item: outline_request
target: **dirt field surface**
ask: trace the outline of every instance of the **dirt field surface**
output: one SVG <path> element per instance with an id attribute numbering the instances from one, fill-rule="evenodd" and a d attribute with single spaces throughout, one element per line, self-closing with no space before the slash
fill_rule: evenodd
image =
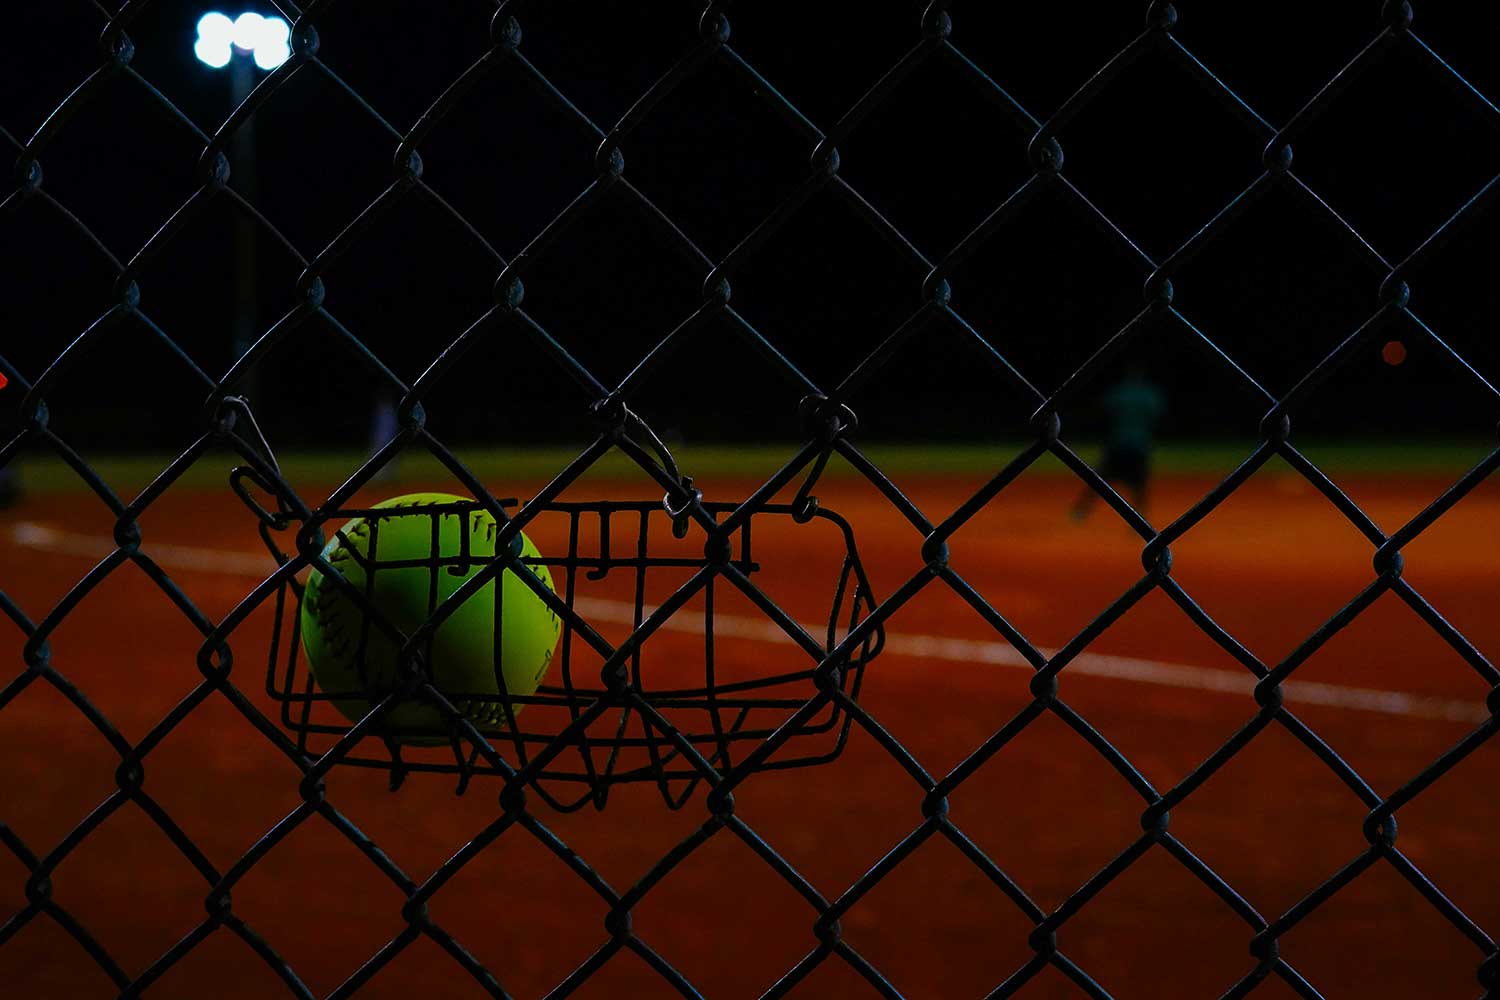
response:
<path id="1" fill-rule="evenodd" d="M 50 663 L 134 746 L 187 697 L 201 702 L 167 733 L 154 732 L 137 796 L 118 795 L 119 754 L 56 686 L 25 674 L 20 629 L 0 636 L 0 819 L 9 837 L 52 866 L 51 896 L 134 978 L 205 923 L 212 871 L 222 876 L 301 805 L 298 770 L 222 693 L 200 688 L 199 631 L 141 570 L 126 562 L 90 589 L 49 635 Z M 1490 720 L 1487 683 L 1397 597 L 1387 593 L 1294 671 L 1285 706 L 1385 797 Z M 326 818 L 315 814 L 286 832 L 232 887 L 232 913 L 288 962 L 313 996 L 330 995 L 388 942 L 408 943 L 356 995 L 440 1000 L 488 995 L 436 941 L 406 933 L 403 891 Z M 1172 578 L 1268 667 L 1276 664 L 1374 579 L 1371 545 L 1321 496 L 1293 476 L 1258 476 L 1174 546 Z M 1049 914 L 1140 838 L 1144 798 L 1056 712 L 1043 712 L 951 793 L 947 818 Z M 1368 848 L 1361 826 L 1369 808 L 1283 724 L 1273 721 L 1171 813 L 1170 832 L 1269 922 Z M 1164 794 L 1257 715 L 1249 674 L 1157 590 L 1144 596 L 1061 673 L 1059 696 Z M 1032 920 L 942 834 L 931 835 L 845 912 L 841 938 L 908 998 L 983 997 L 1032 960 Z M 1036 646 L 1056 650 L 1142 577 L 1140 540 L 1102 505 L 1082 524 L 1069 520 L 1070 480 L 1024 476 L 951 540 L 952 567 Z M 887 649 L 867 668 L 859 704 L 939 780 L 1032 702 L 1024 659 L 940 580 L 889 618 Z M 758 997 L 819 946 L 814 908 L 731 831 L 720 828 L 658 881 L 632 910 L 632 932 L 708 998 Z M 1162 846 L 1152 846 L 1057 930 L 1057 950 L 1115 998 L 1218 997 L 1253 969 L 1252 928 Z M 434 895 L 428 914 L 517 998 L 543 997 L 610 940 L 604 902 L 530 831 L 510 826 Z M 1281 938 L 1280 955 L 1327 998 L 1473 998 L 1484 953 L 1385 861 L 1378 861 Z M 832 764 L 754 775 L 735 790 L 735 814 L 831 901 L 923 825 L 923 787 L 859 726 Z M 1400 811 L 1396 847 L 1481 928 L 1500 934 L 1500 740 L 1490 740 Z M 338 766 L 327 776 L 326 799 L 417 885 L 501 817 L 498 779 L 480 777 L 458 798 L 452 776 L 417 774 L 391 793 L 384 772 Z M 142 518 L 142 546 L 212 623 L 230 614 L 272 569 L 249 515 L 225 489 L 171 491 Z M 1405 578 L 1488 658 L 1500 655 L 1500 489 L 1486 484 L 1405 549 Z M 38 623 L 112 550 L 113 519 L 93 496 L 39 495 L 0 516 L 0 590 Z M 605 809 L 558 813 L 530 794 L 529 813 L 621 894 L 710 819 L 702 788 L 675 813 L 650 783 L 615 787 Z M 800 623 L 826 622 L 841 546 L 827 525 L 755 520 L 756 581 Z M 8 923 L 0 952 L 4 995 L 20 998 L 114 997 L 120 989 L 50 917 Z M 819 486 L 820 503 L 850 519 L 877 597 L 887 597 L 921 569 L 920 536 L 872 486 L 844 478 Z M 223 925 L 165 971 L 144 996 L 250 998 L 294 995 L 252 948 Z M 807 669 L 813 662 L 748 602 L 719 585 L 718 666 L 725 680 Z M 646 643 L 640 668 L 647 685 L 665 688 L 703 677 L 701 600 Z M 1393 531 L 1443 490 L 1440 477 L 1364 476 L 1341 482 L 1385 532 Z M 262 605 L 232 633 L 233 683 L 273 727 L 281 725 L 265 679 L 273 610 Z M 637 953 L 621 948 L 573 996 L 615 998 L 679 995 Z M 612 643 L 628 634 L 629 573 L 619 572 L 581 591 L 580 609 Z M 879 996 L 845 959 L 830 954 L 789 995 L 810 998 Z M 907 476 L 899 484 L 934 523 L 958 506 L 980 480 Z M 1177 476 L 1156 484 L 1149 514 L 1162 525 L 1212 487 L 1212 477 Z M 27 866 L 13 848 L 0 851 L 0 920 L 27 913 Z M 1015 994 L 1037 1000 L 1088 995 L 1054 964 Z M 572 489 L 566 499 L 660 495 L 616 483 Z M 542 517 L 527 531 L 545 552 L 564 543 L 563 525 Z M 163 831 L 169 823 L 202 851 L 197 868 Z M 708 483 L 709 499 L 734 499 L 752 483 Z M 662 575 L 647 590 L 659 602 L 685 576 Z M 1297 995 L 1274 975 L 1256 997 Z M 597 661 L 579 657 L 574 669 L 597 680 Z M 495 487 L 524 497 L 536 482 Z"/>

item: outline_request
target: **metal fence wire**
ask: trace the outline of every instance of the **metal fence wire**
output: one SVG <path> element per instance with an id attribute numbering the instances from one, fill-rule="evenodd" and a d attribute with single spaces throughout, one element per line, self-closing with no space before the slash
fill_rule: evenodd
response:
<path id="1" fill-rule="evenodd" d="M 31 843 L 0 822 L 0 843 L 25 866 L 24 906 L 0 924 L 0 949 L 35 921 L 54 921 L 127 997 L 140 995 L 216 931 L 241 937 L 299 998 L 314 993 L 234 907 L 234 887 L 294 828 L 324 820 L 342 833 L 404 897 L 404 928 L 329 996 L 351 997 L 420 936 L 437 943 L 489 996 L 508 997 L 503 971 L 489 970 L 431 915 L 428 904 L 476 854 L 510 838 L 535 838 L 608 906 L 598 949 L 549 995 L 568 996 L 621 951 L 635 952 L 678 995 L 701 993 L 632 926 L 632 912 L 663 878 L 712 837 L 739 838 L 805 902 L 809 950 L 765 995 L 783 996 L 824 962 L 846 962 L 883 997 L 901 996 L 877 966 L 841 936 L 840 918 L 930 838 L 946 838 L 1033 923 L 1032 956 L 990 994 L 1009 997 L 1051 965 L 1091 998 L 1112 994 L 1067 954 L 1068 924 L 1149 851 L 1168 854 L 1244 922 L 1251 960 L 1226 997 L 1246 996 L 1273 976 L 1304 998 L 1322 995 L 1279 950 L 1278 941 L 1372 866 L 1387 865 L 1474 947 L 1474 972 L 1484 997 L 1500 997 L 1500 947 L 1402 852 L 1395 815 L 1500 730 L 1500 672 L 1402 576 L 1402 550 L 1500 466 L 1495 450 L 1402 527 L 1388 535 L 1290 440 L 1295 414 L 1351 355 L 1398 320 L 1453 364 L 1451 378 L 1500 403 L 1499 393 L 1414 311 L 1406 284 L 1448 239 L 1495 201 L 1495 177 L 1404 259 L 1389 262 L 1293 172 L 1292 148 L 1349 82 L 1377 73 L 1395 50 L 1423 62 L 1493 126 L 1500 111 L 1413 32 L 1410 4 L 1387 2 L 1364 47 L 1278 128 L 1254 109 L 1173 36 L 1178 14 L 1170 3 L 1151 3 L 1142 29 L 1050 115 L 1038 116 L 964 53 L 942 0 L 911 25 L 909 48 L 835 122 L 815 123 L 730 43 L 729 2 L 710 2 L 697 17 L 697 37 L 615 123 L 593 122 L 527 58 L 522 32 L 530 8 L 519 1 L 497 5 L 488 52 L 460 68 L 408 131 L 397 130 L 319 58 L 319 24 L 336 0 L 276 4 L 293 24 L 290 57 L 212 132 L 201 129 L 133 66 L 132 25 L 151 3 L 131 0 L 115 8 L 95 1 L 103 59 L 29 136 L 2 135 L 16 165 L 0 220 L 31 202 L 84 237 L 115 272 L 114 303 L 40 371 L 24 371 L 0 356 L 0 368 L 25 400 L 0 465 L 39 447 L 60 456 L 115 517 L 114 550 L 37 621 L 0 593 L 5 616 L 25 634 L 24 667 L 0 688 L 0 726 L 29 685 L 50 685 L 62 693 L 118 751 L 117 789 L 58 844 Z M 601 677 L 569 695 L 575 719 L 519 757 L 507 739 L 488 739 L 448 705 L 470 756 L 494 780 L 501 812 L 487 830 L 421 882 L 413 879 L 373 845 L 324 792 L 329 770 L 351 760 L 394 694 L 351 730 L 312 750 L 290 716 L 267 717 L 244 692 L 259 682 L 255 651 L 235 648 L 236 628 L 309 566 L 325 570 L 318 531 L 297 532 L 283 562 L 222 621 L 209 620 L 143 545 L 137 520 L 200 457 L 228 446 L 271 497 L 265 514 L 317 527 L 335 519 L 384 466 L 408 449 L 431 452 L 499 522 L 504 543 L 536 519 L 558 513 L 557 497 L 608 452 L 626 454 L 666 495 L 626 512 L 678 522 L 704 554 L 674 594 L 642 615 L 625 643 L 609 644 L 577 608 L 555 601 L 575 642 L 589 644 L 605 662 Z M 1063 173 L 1063 131 L 1136 58 L 1163 52 L 1265 147 L 1258 176 L 1166 257 L 1152 259 Z M 1376 308 L 1282 396 L 1267 391 L 1173 302 L 1173 276 L 1273 188 L 1289 192 L 1378 272 Z M 1374 569 L 1368 584 L 1280 662 L 1263 662 L 1205 612 L 1173 575 L 1171 546 L 1275 457 L 1287 462 L 1370 542 Z M 1249 457 L 1169 525 L 1156 529 L 1064 442 L 1059 412 L 1148 329 L 1206 357 L 1263 404 L 1260 438 Z M 1283 701 L 1283 685 L 1311 655 L 1389 591 L 1407 605 L 1489 685 L 1485 721 L 1383 798 Z M 1143 274 L 1144 304 L 1052 394 L 1043 393 L 950 298 L 949 276 L 1044 191 L 1094 219 Z M 1141 539 L 1141 577 L 1055 654 L 1042 653 L 949 564 L 948 540 L 1030 466 L 1050 453 L 1097 493 Z M 1156 788 L 1062 696 L 1069 663 L 1111 624 L 1153 590 L 1163 593 L 1256 680 L 1248 721 L 1172 788 Z M 1009 123 L 1029 133 L 1029 176 L 1012 190 L 994 191 L 993 210 L 941 258 L 930 260 L 840 173 L 839 147 L 929 59 L 946 62 Z M 902 348 L 942 329 L 972 339 L 1031 412 L 1031 443 L 947 518 L 933 524 L 862 451 L 850 398 Z M 1171 830 L 1171 812 L 1269 727 L 1283 728 L 1364 804 L 1363 849 L 1283 913 L 1260 913 Z M 1019 733 L 1048 713 L 1077 733 L 1079 752 L 1101 756 L 1141 797 L 1140 835 L 1049 913 L 1027 895 L 1024 874 L 1004 872 L 949 816 L 948 797 Z M 922 304 L 834 383 L 818 385 L 734 307 L 730 281 L 819 192 L 830 192 L 903 253 Z M 930 774 L 858 701 L 848 679 L 889 617 L 926 588 L 951 588 L 1032 664 L 1031 701 L 947 774 Z M 784 123 L 787 142 L 808 154 L 803 181 L 720 259 L 711 259 L 626 178 L 624 150 L 643 121 L 677 88 L 690 88 L 706 67 L 717 64 Z M 624 193 L 676 247 L 703 291 L 619 384 L 607 384 L 526 311 L 527 263 L 595 209 L 605 191 Z M 643 380 L 712 316 L 724 321 L 801 389 L 802 445 L 766 483 L 730 505 L 705 504 L 633 401 Z M 325 307 L 322 275 L 400 201 L 428 195 L 468 229 L 495 275 L 493 307 L 445 345 L 417 380 L 405 385 Z M 888 793 L 911 803 L 911 833 L 836 899 L 823 896 L 736 807 L 735 788 L 807 728 L 831 713 L 883 748 L 911 780 Z M 437 198 L 424 181 L 420 150 L 467 91 L 490 73 L 522 78 L 589 138 L 566 151 L 592 157 L 594 177 L 516 256 L 505 259 L 483 240 L 484 222 Z M 235 134 L 297 74 L 316 74 L 341 89 L 394 144 L 394 179 L 329 245 L 306 256 L 230 184 L 228 149 Z M 630 658 L 676 612 L 711 586 L 742 592 L 808 658 L 795 709 L 733 757 L 691 737 L 633 679 Z M 809 517 L 817 510 L 813 487 L 833 453 L 864 475 L 908 521 L 923 568 L 825 638 L 811 635 L 761 590 L 736 550 L 736 534 L 761 517 Z M 531 340 L 587 393 L 597 436 L 536 496 L 518 507 L 495 498 L 426 424 L 443 401 L 429 389 L 497 330 Z M 545 772 L 579 750 L 578 735 L 597 719 L 627 710 L 648 722 L 655 750 L 705 791 L 685 803 L 703 822 L 633 886 L 610 885 L 541 822 L 531 802 Z M 198 438 L 128 504 L 49 424 L 48 395 L 120 324 L 142 325 L 194 373 L 206 398 Z M 201 370 L 152 319 L 136 279 L 209 204 L 226 202 L 299 260 L 298 300 L 220 377 Z M 102 93 L 115 86 L 140 89 L 201 146 L 197 188 L 139 249 L 119 256 L 48 190 L 43 167 L 54 138 Z M 336 330 L 399 396 L 397 434 L 336 493 L 304 498 L 282 477 L 253 420 L 275 401 L 246 389 L 258 361 L 314 325 Z M 128 742 L 49 656 L 48 638 L 89 592 L 133 562 L 201 634 L 199 686 L 137 743 Z M 143 786 L 154 749 L 207 699 L 225 699 L 301 771 L 300 803 L 226 870 L 215 866 Z M 53 894 L 54 873 L 117 809 L 139 809 L 203 877 L 206 911 L 201 923 L 147 968 L 129 972 Z M 799 483 L 795 503 L 776 511 L 769 499 Z M 419 694 L 443 700 L 418 677 Z"/>

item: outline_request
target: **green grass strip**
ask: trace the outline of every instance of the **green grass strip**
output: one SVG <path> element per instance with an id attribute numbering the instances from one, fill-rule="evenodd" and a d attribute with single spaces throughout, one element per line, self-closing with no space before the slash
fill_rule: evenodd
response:
<path id="1" fill-rule="evenodd" d="M 1413 443 L 1297 442 L 1299 449 L 1328 474 L 1426 475 L 1457 476 L 1487 454 L 1487 443 L 1475 440 Z M 892 476 L 934 475 L 976 477 L 992 473 L 1018 453 L 1021 443 L 973 444 L 869 444 L 862 451 Z M 683 472 L 706 479 L 765 479 L 795 452 L 793 445 L 680 446 L 673 450 Z M 571 448 L 460 449 L 460 457 L 485 482 L 541 482 L 556 474 L 579 452 Z M 1168 474 L 1223 475 L 1250 455 L 1254 445 L 1247 443 L 1167 443 L 1152 456 L 1156 472 Z M 356 451 L 286 452 L 278 457 L 284 474 L 296 486 L 336 486 L 356 469 L 364 456 Z M 90 463 L 111 486 L 128 498 L 147 485 L 170 461 L 168 454 L 90 456 Z M 82 490 L 83 484 L 65 463 L 53 456 L 26 457 L 21 464 L 23 482 L 29 491 L 50 493 Z M 430 483 L 448 478 L 446 472 L 429 454 L 409 452 L 385 483 Z M 222 487 L 237 457 L 226 453 L 205 456 L 181 478 L 181 486 Z M 643 477 L 639 469 L 625 455 L 611 451 L 590 470 L 588 477 L 616 481 Z M 1065 474 L 1063 465 L 1049 454 L 1034 466 L 1035 474 Z M 851 466 L 835 457 L 825 474 L 834 477 L 856 474 Z M 1075 445 L 1087 461 L 1096 459 L 1098 448 L 1094 444 Z M 1266 470 L 1274 474 L 1291 472 L 1283 463 L 1274 460 Z"/>

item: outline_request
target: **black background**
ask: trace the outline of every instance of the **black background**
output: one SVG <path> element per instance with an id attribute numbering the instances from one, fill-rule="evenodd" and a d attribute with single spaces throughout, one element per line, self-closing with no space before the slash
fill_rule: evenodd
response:
<path id="1" fill-rule="evenodd" d="M 1461 101 L 1404 42 L 1348 88 L 1295 146 L 1294 172 L 1392 263 L 1406 256 L 1500 169 L 1500 112 Z M 1126 70 L 1061 133 L 1065 175 L 1158 263 L 1259 175 L 1263 140 L 1159 51 Z M 1283 392 L 1375 310 L 1382 272 L 1285 185 L 1258 203 L 1174 280 L 1179 309 L 1271 392 Z M 1000 230 L 953 276 L 953 307 L 1044 392 L 1052 389 L 1141 307 L 1146 269 L 1052 193 Z M 1029 176 L 1027 133 L 935 57 L 840 146 L 841 175 L 935 262 Z M 714 60 L 660 104 L 624 144 L 625 175 L 713 259 L 720 259 L 808 175 L 811 146 Z M 826 390 L 918 307 L 923 275 L 825 189 L 734 278 L 732 306 Z M 704 271 L 673 251 L 619 187 L 526 270 L 526 311 L 609 385 L 699 304 Z M 425 180 L 509 259 L 593 178 L 596 141 L 504 65 L 474 88 L 421 147 Z M 492 304 L 497 268 L 461 226 L 416 192 L 373 225 L 325 275 L 326 308 L 408 382 Z M 45 189 L 126 261 L 198 187 L 200 143 L 134 80 L 118 75 L 41 152 Z M 317 253 L 393 181 L 395 141 L 329 80 L 304 68 L 256 116 L 258 207 L 306 257 Z M 1175 36 L 1275 127 L 1281 126 L 1381 29 L 1381 4 L 1367 0 L 1299 5 L 1183 0 Z M 920 36 L 920 4 L 748 2 L 729 9 L 732 46 L 825 132 Z M 665 1 L 536 3 L 520 11 L 521 52 L 604 129 L 695 43 L 700 5 Z M 319 22 L 320 58 L 401 132 L 490 45 L 490 3 L 336 3 Z M 1377 439 L 1491 435 L 1499 413 L 1472 379 L 1459 373 L 1406 324 L 1363 349 L 1297 416 L 1296 435 Z M 36 198 L 13 197 L 0 216 L 0 358 L 31 380 L 110 305 L 114 274 L 99 253 Z M 84 451 L 183 446 L 201 431 L 202 388 L 140 322 L 102 336 L 47 396 L 54 430 Z M 1145 25 L 1144 3 L 954 4 L 952 42 L 1042 121 Z M 866 440 L 1022 438 L 1030 407 L 950 327 L 941 323 L 904 349 L 852 402 Z M 792 440 L 801 390 L 747 345 L 727 321 L 713 320 L 642 386 L 631 405 L 658 429 L 692 442 Z M 429 426 L 444 440 L 500 445 L 587 440 L 586 396 L 545 354 L 512 329 L 492 330 L 428 399 Z M 315 321 L 270 353 L 258 370 L 254 405 L 274 444 L 317 446 L 362 444 L 377 380 L 326 326 Z M 231 209 L 221 197 L 191 221 L 139 278 L 141 311 L 215 378 L 227 368 L 234 302 Z M 99 11 L 87 2 L 27 0 L 10 10 L 10 53 L 0 64 L 0 127 L 22 143 L 101 61 Z M 1500 378 L 1493 271 L 1500 216 L 1486 213 L 1412 278 L 1412 309 L 1487 378 Z M 1266 406 L 1163 323 L 1118 363 L 1145 362 L 1170 398 L 1169 437 L 1253 440 Z M 136 70 L 210 134 L 230 111 L 229 74 L 199 65 L 190 52 L 202 3 L 156 0 L 130 29 Z M 1500 93 L 1500 16 L 1490 4 L 1421 3 L 1412 29 L 1484 93 Z M 257 251 L 258 329 L 294 307 L 300 265 L 266 233 Z M 1093 434 L 1098 414 L 1088 401 L 1064 411 L 1065 433 Z M 1380 345 L 1396 337 L 1409 349 L 1404 365 L 1382 364 Z"/>

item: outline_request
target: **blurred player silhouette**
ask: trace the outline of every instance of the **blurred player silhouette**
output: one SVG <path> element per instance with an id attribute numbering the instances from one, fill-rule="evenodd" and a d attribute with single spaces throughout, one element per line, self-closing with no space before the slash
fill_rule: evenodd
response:
<path id="1" fill-rule="evenodd" d="M 1137 366 L 1128 370 L 1124 378 L 1105 394 L 1102 401 L 1107 423 L 1103 453 L 1096 469 L 1101 478 L 1116 488 L 1125 485 L 1134 508 L 1143 513 L 1146 505 L 1151 453 L 1155 428 L 1166 408 L 1164 394 L 1147 378 L 1143 369 Z M 1074 521 L 1085 519 L 1100 496 L 1086 484 L 1071 511 Z"/>
<path id="2" fill-rule="evenodd" d="M 397 398 L 393 392 L 383 389 L 377 393 L 372 406 L 370 421 L 368 454 L 371 458 L 398 435 L 400 429 L 397 412 Z M 372 477 L 373 482 L 389 481 L 396 478 L 398 459 L 393 458 Z"/>

